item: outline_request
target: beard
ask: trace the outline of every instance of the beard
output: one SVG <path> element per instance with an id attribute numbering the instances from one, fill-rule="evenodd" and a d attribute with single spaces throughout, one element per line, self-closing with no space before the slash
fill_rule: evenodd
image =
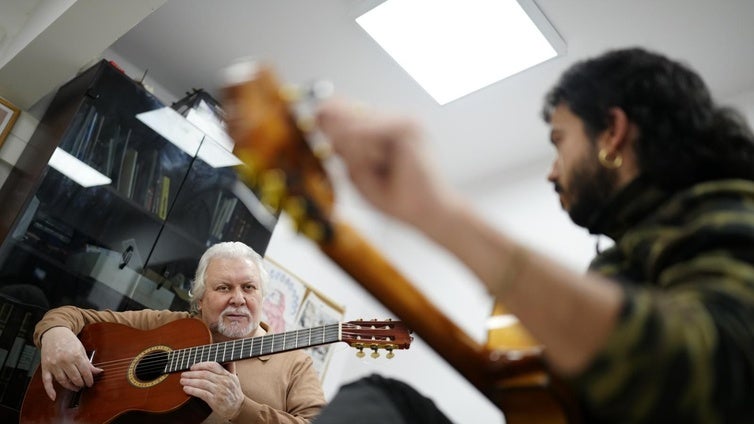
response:
<path id="1" fill-rule="evenodd" d="M 253 320 L 251 315 L 249 315 L 247 310 L 240 311 L 232 308 L 226 308 L 220 315 L 217 323 L 210 326 L 211 331 L 218 333 L 228 338 L 243 338 L 248 336 L 255 330 L 258 325 L 257 321 Z M 247 314 L 249 318 L 248 324 L 245 325 L 240 322 L 236 321 L 225 322 L 224 317 L 229 314 L 239 314 L 241 313 Z"/>
<path id="2" fill-rule="evenodd" d="M 617 176 L 615 170 L 607 169 L 594 160 L 585 159 L 581 168 L 574 170 L 571 181 L 570 187 L 565 188 L 571 193 L 572 203 L 568 213 L 572 221 L 577 225 L 587 229 L 594 213 L 601 210 L 605 207 L 615 191 Z"/>

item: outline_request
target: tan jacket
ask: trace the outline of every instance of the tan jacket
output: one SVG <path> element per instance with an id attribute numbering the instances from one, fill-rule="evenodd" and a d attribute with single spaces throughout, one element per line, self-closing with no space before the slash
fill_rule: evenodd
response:
<path id="1" fill-rule="evenodd" d="M 305 352 L 298 350 L 253 358 L 236 362 L 236 369 L 243 391 L 246 396 L 241 412 L 232 422 L 245 423 L 309 423 L 325 404 L 323 391 L 311 359 Z M 192 317 L 188 312 L 146 310 L 117 312 L 82 309 L 70 306 L 63 306 L 49 311 L 36 326 L 34 334 L 34 342 L 39 348 L 42 333 L 53 327 L 60 326 L 67 327 L 77 334 L 88 324 L 96 322 L 112 322 L 124 324 L 137 329 L 150 330 L 178 319 Z M 219 423 L 224 421 L 211 414 L 204 423 Z M 262 323 L 263 328 L 267 330 L 267 325 Z"/>

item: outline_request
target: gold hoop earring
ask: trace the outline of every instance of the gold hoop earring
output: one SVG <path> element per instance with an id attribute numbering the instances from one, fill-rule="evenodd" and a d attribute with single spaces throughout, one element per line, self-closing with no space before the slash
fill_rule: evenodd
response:
<path id="1" fill-rule="evenodd" d="M 605 149 L 601 149 L 598 153 L 598 158 L 600 163 L 606 168 L 611 169 L 615 169 L 619 168 L 622 164 L 623 160 L 621 155 L 616 153 L 614 157 L 611 159 L 608 158 L 608 153 Z"/>

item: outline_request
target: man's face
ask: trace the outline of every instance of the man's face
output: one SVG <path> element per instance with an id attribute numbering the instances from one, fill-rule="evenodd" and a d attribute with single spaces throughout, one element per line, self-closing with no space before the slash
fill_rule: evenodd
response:
<path id="1" fill-rule="evenodd" d="M 561 206 L 566 210 L 574 223 L 583 227 L 587 225 L 593 212 L 603 208 L 614 191 L 617 179 L 617 173 L 600 165 L 597 159 L 599 134 L 593 139 L 588 137 L 584 129 L 583 121 L 579 118 L 565 105 L 561 104 L 555 108 L 550 118 L 551 132 L 550 138 L 557 151 L 557 156 L 548 177 L 549 181 L 553 183 L 560 197 Z"/>
<path id="2" fill-rule="evenodd" d="M 203 297 L 198 302 L 201 317 L 214 333 L 218 333 L 229 338 L 237 338 L 248 337 L 258 328 L 260 317 L 262 301 L 261 290 L 261 281 L 258 269 L 251 260 L 236 258 L 232 259 L 224 258 L 213 258 L 208 265 L 205 274 L 205 291 Z"/>

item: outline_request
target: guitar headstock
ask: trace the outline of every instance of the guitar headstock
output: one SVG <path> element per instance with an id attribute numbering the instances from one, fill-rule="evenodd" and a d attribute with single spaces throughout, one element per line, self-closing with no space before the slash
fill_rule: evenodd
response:
<path id="1" fill-rule="evenodd" d="M 342 323 L 342 340 L 360 351 L 356 355 L 360 357 L 364 356 L 363 349 L 373 349 L 371 356 L 375 358 L 379 356 L 378 350 L 383 349 L 388 351 L 387 358 L 393 358 L 393 350 L 400 349 L 409 349 L 412 339 L 411 332 L 402 322 L 389 320 L 381 321 L 375 320 L 367 321 L 359 320 Z"/>
<path id="2" fill-rule="evenodd" d="M 299 231 L 316 241 L 327 240 L 332 233 L 330 222 L 334 200 L 334 191 L 321 160 L 323 153 L 314 147 L 309 138 L 313 125 L 312 117 L 294 116 L 293 110 L 295 102 L 301 101 L 301 92 L 281 85 L 270 67 L 254 62 L 236 64 L 226 72 L 226 85 L 224 89 L 224 108 L 227 114 L 228 133 L 235 142 L 234 154 L 245 164 L 238 166 L 239 176 L 255 192 L 262 202 L 276 212 L 283 210 L 291 217 Z"/>

